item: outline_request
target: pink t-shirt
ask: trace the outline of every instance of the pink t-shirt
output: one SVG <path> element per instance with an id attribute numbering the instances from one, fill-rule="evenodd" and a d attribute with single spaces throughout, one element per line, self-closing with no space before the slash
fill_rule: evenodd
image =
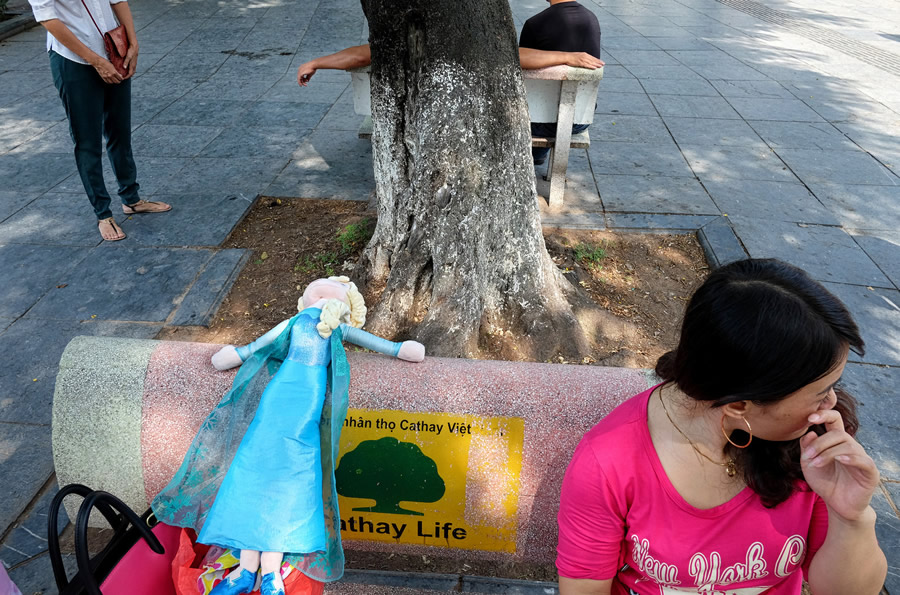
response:
<path id="1" fill-rule="evenodd" d="M 774 508 L 767 509 L 749 487 L 724 504 L 705 510 L 694 508 L 681 497 L 668 479 L 651 440 L 646 417 L 652 388 L 624 402 L 584 436 L 574 454 L 562 484 L 557 565 L 560 576 L 576 579 L 613 580 L 612 594 L 671 595 L 694 592 L 706 595 L 798 595 L 810 561 L 827 534 L 827 511 L 823 500 L 802 483 L 789 499 Z"/>

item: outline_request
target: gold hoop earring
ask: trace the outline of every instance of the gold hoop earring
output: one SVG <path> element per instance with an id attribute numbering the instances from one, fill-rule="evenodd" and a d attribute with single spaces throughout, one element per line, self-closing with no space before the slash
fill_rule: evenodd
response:
<path id="1" fill-rule="evenodd" d="M 729 435 L 726 431 L 724 426 L 725 414 L 723 414 L 720 424 L 722 432 L 728 442 L 733 446 L 739 449 L 743 449 L 748 447 L 751 443 L 753 439 L 752 429 L 748 421 L 743 417 L 740 418 L 747 427 L 747 433 L 749 434 L 749 438 L 746 444 L 742 445 L 737 444 L 732 441 Z"/>

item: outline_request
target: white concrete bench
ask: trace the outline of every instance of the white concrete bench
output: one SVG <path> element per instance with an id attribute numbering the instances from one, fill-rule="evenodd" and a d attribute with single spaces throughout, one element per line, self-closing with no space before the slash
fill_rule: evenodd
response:
<path id="1" fill-rule="evenodd" d="M 554 208 L 562 205 L 564 193 L 569 152 L 571 148 L 587 148 L 591 145 L 588 131 L 572 135 L 573 124 L 592 124 L 599 83 L 603 76 L 604 69 L 589 70 L 561 65 L 537 70 L 523 70 L 530 120 L 536 123 L 558 123 L 556 138 L 532 137 L 533 147 L 548 147 L 552 149 L 548 178 L 550 182 L 549 207 Z M 350 71 L 354 97 L 354 109 L 357 114 L 366 116 L 359 130 L 359 138 L 370 138 L 372 133 L 371 104 L 369 66 Z"/>

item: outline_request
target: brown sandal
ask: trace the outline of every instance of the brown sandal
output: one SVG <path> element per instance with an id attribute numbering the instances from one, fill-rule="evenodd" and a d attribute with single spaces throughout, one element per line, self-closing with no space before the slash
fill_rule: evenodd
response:
<path id="1" fill-rule="evenodd" d="M 119 241 L 124 239 L 127 237 L 115 221 L 113 217 L 109 217 L 104 219 L 99 220 L 98 225 L 99 230 L 104 241 Z M 104 234 L 104 226 L 107 226 L 111 233 Z"/>
<path id="2" fill-rule="evenodd" d="M 127 215 L 146 213 L 159 213 L 171 210 L 172 206 L 164 202 L 140 200 L 130 205 L 123 205 L 123 212 Z"/>

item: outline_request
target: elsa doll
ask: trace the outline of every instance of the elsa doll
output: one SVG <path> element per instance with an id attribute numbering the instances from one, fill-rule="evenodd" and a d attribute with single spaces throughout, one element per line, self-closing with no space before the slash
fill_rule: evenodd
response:
<path id="1" fill-rule="evenodd" d="M 344 571 L 334 473 L 340 430 L 346 415 L 349 370 L 341 340 L 415 363 L 424 359 L 424 347 L 413 340 L 395 344 L 360 330 L 365 320 L 366 307 L 355 285 L 345 277 L 332 277 L 311 282 L 298 303 L 299 313 L 244 347 L 225 346 L 211 358 L 214 366 L 221 371 L 241 365 L 231 389 L 205 421 L 191 445 L 183 463 L 167 487 L 154 500 L 151 507 L 162 522 L 198 530 L 198 542 L 239 550 L 240 565 L 209 595 L 236 595 L 252 591 L 261 570 L 261 595 L 283 595 L 284 590 L 280 569 L 285 560 L 314 580 L 336 581 Z"/>

